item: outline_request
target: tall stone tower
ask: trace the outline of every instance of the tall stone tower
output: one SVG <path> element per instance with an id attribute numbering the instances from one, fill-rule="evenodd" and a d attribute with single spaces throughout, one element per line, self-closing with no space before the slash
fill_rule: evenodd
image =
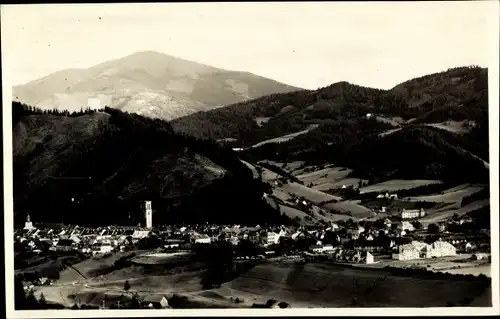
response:
<path id="1" fill-rule="evenodd" d="M 145 201 L 145 210 L 146 224 L 146 228 L 151 229 L 152 227 L 152 214 L 153 214 L 152 210 L 152 206 L 151 201 Z"/>

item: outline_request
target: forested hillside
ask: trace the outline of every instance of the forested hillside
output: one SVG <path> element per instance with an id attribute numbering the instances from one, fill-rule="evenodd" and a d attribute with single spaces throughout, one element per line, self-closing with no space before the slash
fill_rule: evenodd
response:
<path id="1" fill-rule="evenodd" d="M 488 99 L 487 70 L 475 66 L 456 68 L 407 81 L 387 91 L 367 88 L 342 82 L 313 91 L 306 90 L 273 95 L 206 112 L 200 112 L 171 122 L 175 131 L 203 138 L 224 140 L 227 145 L 246 148 L 244 155 L 255 160 L 270 159 L 286 161 L 301 160 L 312 163 L 327 162 L 354 168 L 356 177 L 379 180 L 394 178 L 432 178 L 458 180 L 483 181 L 488 180 Z M 275 141 L 271 139 L 299 132 L 303 134 Z"/>
<path id="2" fill-rule="evenodd" d="M 13 110 L 14 196 L 14 208 L 17 222 L 22 221 L 26 213 L 30 213 L 33 220 L 86 224 L 131 224 L 144 223 L 141 208 L 141 200 L 153 200 L 154 222 L 188 222 L 222 221 L 244 223 L 283 222 L 282 217 L 262 201 L 261 181 L 253 179 L 252 173 L 231 150 L 212 142 L 174 133 L 169 123 L 122 112 L 111 108 L 95 111 L 87 110 L 72 113 L 56 111 L 44 111 L 14 102 Z"/>

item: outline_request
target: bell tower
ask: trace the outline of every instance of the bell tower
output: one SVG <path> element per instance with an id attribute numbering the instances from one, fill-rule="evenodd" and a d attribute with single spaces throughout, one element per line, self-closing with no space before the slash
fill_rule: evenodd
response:
<path id="1" fill-rule="evenodd" d="M 150 201 L 145 201 L 145 214 L 146 224 L 146 228 L 151 229 L 152 227 L 152 202 Z"/>
<path id="2" fill-rule="evenodd" d="M 26 230 L 30 230 L 35 229 L 35 228 L 32 223 L 30 219 L 30 215 L 28 213 L 26 219 L 26 220 L 24 228 Z"/>

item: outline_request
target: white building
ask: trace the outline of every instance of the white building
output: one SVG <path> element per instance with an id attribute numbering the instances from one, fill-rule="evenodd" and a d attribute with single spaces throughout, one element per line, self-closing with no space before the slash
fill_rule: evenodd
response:
<path id="1" fill-rule="evenodd" d="M 403 231 L 414 231 L 415 229 L 413 225 L 408 221 L 402 221 L 401 224 L 398 225 L 398 229 L 401 229 Z"/>
<path id="2" fill-rule="evenodd" d="M 366 252 L 366 264 L 373 264 L 374 262 L 374 257 L 370 252 Z"/>
<path id="3" fill-rule="evenodd" d="M 33 225 L 30 219 L 30 215 L 28 214 L 26 218 L 26 220 L 24 228 L 26 230 L 32 230 L 36 229 Z"/>
<path id="4" fill-rule="evenodd" d="M 266 241 L 268 245 L 277 244 L 279 243 L 280 234 L 273 232 L 267 232 L 267 234 Z"/>
<path id="5" fill-rule="evenodd" d="M 402 219 L 410 219 L 423 217 L 425 216 L 425 212 L 424 209 L 420 209 L 420 210 L 417 209 L 413 210 L 409 210 L 403 209 L 402 213 L 401 214 Z"/>
<path id="6" fill-rule="evenodd" d="M 456 254 L 456 249 L 453 245 L 449 243 L 444 241 L 439 240 L 427 246 L 426 253 L 426 258 L 439 257 L 451 256 L 455 256 L 457 253 Z"/>
<path id="7" fill-rule="evenodd" d="M 152 213 L 153 215 L 152 209 L 152 205 L 151 201 L 146 201 L 145 204 L 145 209 L 146 227 L 147 229 L 151 229 L 153 227 L 152 218 Z"/>
<path id="8" fill-rule="evenodd" d="M 194 240 L 195 244 L 210 244 L 211 242 L 211 238 L 209 236 L 205 236 L 205 237 L 194 238 L 196 239 Z"/>
<path id="9" fill-rule="evenodd" d="M 94 244 L 92 248 L 92 254 L 94 255 L 101 254 L 105 254 L 109 253 L 113 251 L 113 247 L 109 244 L 99 243 L 98 244 Z"/>
<path id="10" fill-rule="evenodd" d="M 139 230 L 135 230 L 133 234 L 132 233 L 132 238 L 135 239 L 141 239 L 146 237 L 149 236 L 150 232 L 151 231 Z"/>

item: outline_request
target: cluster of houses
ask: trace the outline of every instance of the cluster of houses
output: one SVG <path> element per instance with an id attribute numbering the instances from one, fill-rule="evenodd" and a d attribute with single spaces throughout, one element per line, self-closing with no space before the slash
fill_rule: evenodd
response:
<path id="1" fill-rule="evenodd" d="M 201 225 L 181 226 L 164 225 L 154 228 L 150 224 L 147 228 L 113 226 L 92 228 L 88 227 L 55 225 L 35 227 L 28 216 L 24 228 L 15 232 L 16 240 L 22 243 L 35 253 L 48 249 L 54 251 L 72 251 L 91 254 L 106 254 L 116 251 L 122 251 L 135 244 L 144 238 L 154 235 L 161 239 L 162 248 L 170 249 L 189 248 L 185 245 L 198 244 L 208 244 L 220 241 L 226 241 L 236 246 L 242 241 L 249 241 L 259 247 L 267 247 L 278 244 L 283 240 L 294 241 L 307 238 L 311 244 L 309 251 L 316 254 L 327 254 L 333 252 L 335 247 L 351 242 L 355 242 L 355 250 L 361 252 L 377 252 L 382 251 L 391 252 L 395 249 L 400 249 L 393 255 L 395 259 L 410 259 L 416 256 L 444 256 L 448 254 L 453 254 L 452 244 L 463 246 L 468 249 L 473 249 L 473 243 L 463 241 L 445 245 L 444 242 L 434 243 L 433 246 L 403 245 L 397 248 L 394 240 L 404 237 L 415 231 L 414 220 L 425 216 L 425 210 L 407 210 L 403 209 L 400 218 L 395 222 L 388 218 L 383 219 L 383 225 L 366 229 L 360 224 L 354 223 L 342 226 L 335 223 L 319 226 L 267 226 L 263 227 L 259 225 L 251 227 L 237 225 L 227 226 L 205 224 Z M 386 244 L 382 244 L 377 239 L 381 236 L 393 239 Z M 447 222 L 458 223 L 468 222 L 465 217 Z M 441 232 L 446 232 L 446 224 L 442 223 L 439 227 Z M 385 197 L 392 197 L 390 193 Z"/>

